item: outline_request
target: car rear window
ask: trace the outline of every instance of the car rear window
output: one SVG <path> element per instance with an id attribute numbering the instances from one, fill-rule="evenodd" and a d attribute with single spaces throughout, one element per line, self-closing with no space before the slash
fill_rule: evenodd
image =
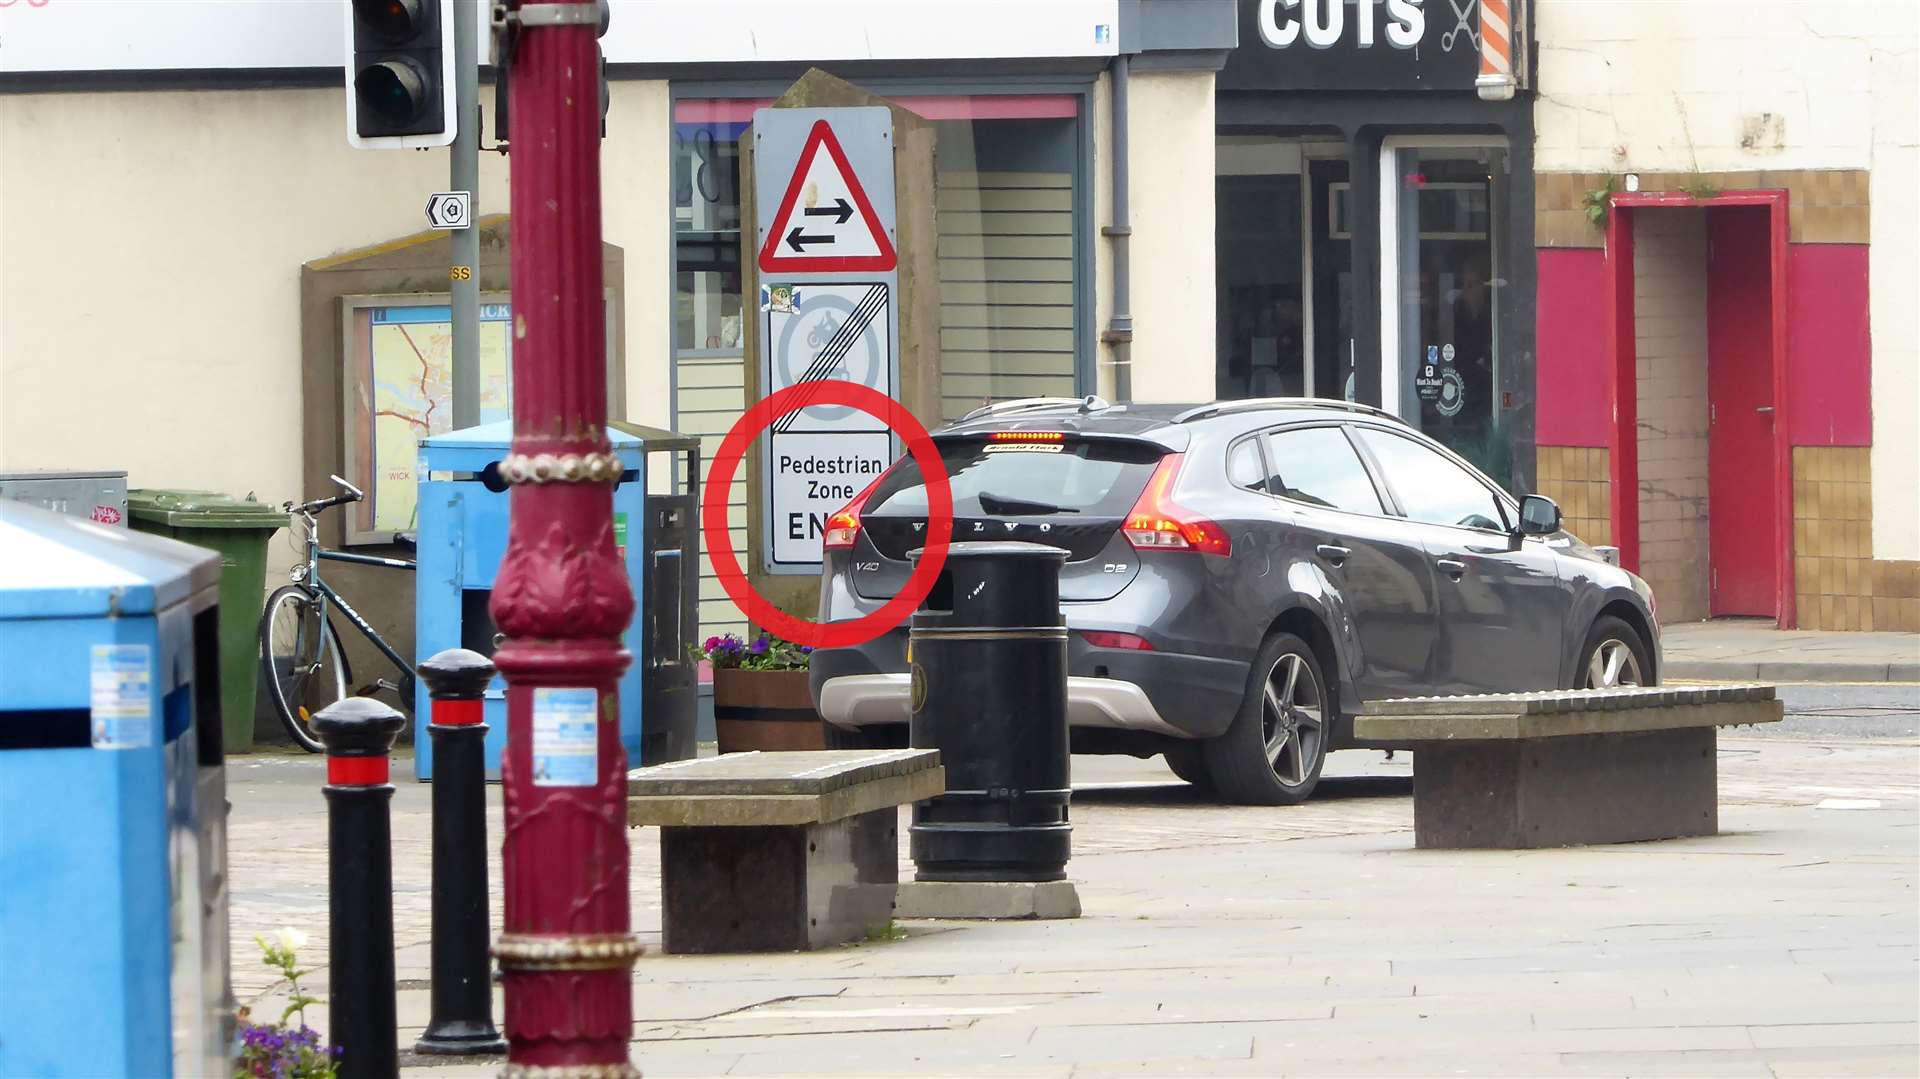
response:
<path id="1" fill-rule="evenodd" d="M 937 442 L 949 478 L 955 517 L 1002 517 L 1074 515 L 1122 518 L 1138 500 L 1164 450 L 1150 444 L 1105 440 L 1031 442 L 970 439 Z M 865 513 L 878 515 L 917 516 L 927 512 L 927 494 L 919 467 L 912 458 L 906 458 L 880 482 L 866 504 Z"/>

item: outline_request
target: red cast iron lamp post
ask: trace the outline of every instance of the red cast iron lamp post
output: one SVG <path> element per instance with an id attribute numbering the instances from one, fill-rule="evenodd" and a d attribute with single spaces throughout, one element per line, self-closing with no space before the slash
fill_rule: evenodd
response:
<path id="1" fill-rule="evenodd" d="M 631 660 L 619 641 L 632 616 L 635 600 L 613 542 L 611 493 L 622 469 L 606 438 L 607 376 L 601 247 L 599 58 L 597 40 L 604 12 L 594 3 L 517 3 L 508 16 L 513 320 L 513 449 L 500 468 L 512 486 L 508 543 L 490 606 L 505 640 L 494 659 L 507 682 L 508 736 L 502 771 L 505 806 L 503 850 L 504 932 L 494 950 L 504 974 L 508 1077 L 606 1079 L 638 1075 L 629 1060 L 632 964 L 640 949 L 630 932 L 624 753 L 618 735 L 617 681 Z"/>

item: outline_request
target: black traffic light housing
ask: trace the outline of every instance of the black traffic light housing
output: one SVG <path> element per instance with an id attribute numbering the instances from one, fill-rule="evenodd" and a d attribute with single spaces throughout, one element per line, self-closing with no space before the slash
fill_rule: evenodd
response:
<path id="1" fill-rule="evenodd" d="M 440 147 L 453 141 L 456 124 L 453 96 L 451 22 L 448 0 L 348 0 L 352 57 L 346 73 L 349 108 L 348 141 L 357 148 Z"/>
<path id="2" fill-rule="evenodd" d="M 507 153 L 510 142 L 509 78 L 514 40 L 518 30 L 518 15 L 506 13 L 503 8 L 496 12 L 491 62 L 494 73 L 495 101 L 494 148 Z M 611 95 L 603 47 L 599 57 L 599 97 L 602 139 L 606 133 L 606 118 L 609 111 Z M 605 37 L 610 25 L 610 0 L 579 0 L 593 3 L 597 9 L 598 24 L 595 37 Z"/>

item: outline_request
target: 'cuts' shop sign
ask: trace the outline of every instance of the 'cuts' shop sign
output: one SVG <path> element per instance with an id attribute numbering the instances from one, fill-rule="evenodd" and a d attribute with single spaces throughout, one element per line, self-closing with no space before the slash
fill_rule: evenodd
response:
<path id="1" fill-rule="evenodd" d="M 1481 30 L 1479 0 L 1241 0 L 1240 43 L 1218 78 L 1220 90 L 1473 90 L 1478 69 Z"/>

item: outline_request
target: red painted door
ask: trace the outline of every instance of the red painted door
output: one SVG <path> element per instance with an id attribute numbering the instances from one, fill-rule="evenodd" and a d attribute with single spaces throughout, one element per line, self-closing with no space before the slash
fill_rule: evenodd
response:
<path id="1" fill-rule="evenodd" d="M 1709 485 L 1708 501 L 1711 579 L 1711 615 L 1778 616 L 1776 579 L 1780 555 L 1774 545 L 1777 492 L 1773 463 L 1774 422 L 1769 212 L 1765 207 L 1728 207 L 1709 209 L 1708 303 Z"/>

